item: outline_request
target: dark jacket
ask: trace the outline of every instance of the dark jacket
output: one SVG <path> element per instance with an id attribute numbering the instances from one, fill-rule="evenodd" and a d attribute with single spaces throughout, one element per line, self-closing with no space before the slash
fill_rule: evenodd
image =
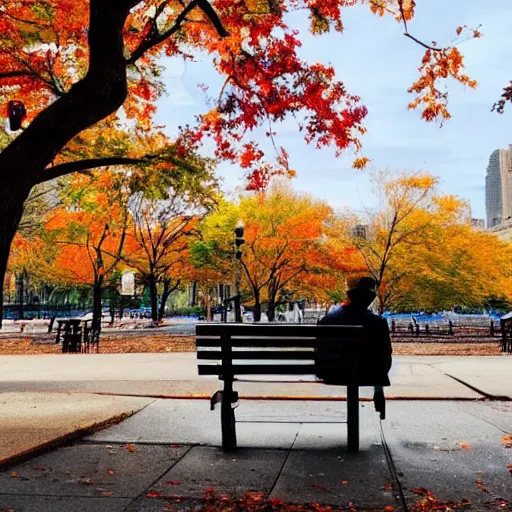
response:
<path id="1" fill-rule="evenodd" d="M 388 325 L 385 319 L 379 316 L 374 314 L 368 310 L 362 311 L 349 305 L 346 305 L 324 316 L 318 323 L 320 325 L 362 325 L 364 329 L 364 337 L 365 341 L 368 345 L 368 353 L 364 355 L 360 365 L 360 373 L 371 378 L 375 377 L 379 385 L 385 386 L 390 384 L 387 374 L 392 365 L 392 348 Z"/>

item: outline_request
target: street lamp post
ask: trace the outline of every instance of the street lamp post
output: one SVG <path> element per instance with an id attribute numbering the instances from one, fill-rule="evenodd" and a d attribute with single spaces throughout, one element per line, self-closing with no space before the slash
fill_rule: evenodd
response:
<path id="1" fill-rule="evenodd" d="M 244 235 L 244 225 L 242 221 L 239 221 L 234 231 L 235 235 L 235 244 L 236 248 L 235 257 L 234 281 L 235 289 L 235 298 L 234 302 L 235 318 L 235 322 L 240 323 L 242 322 L 241 305 L 241 293 L 240 289 L 241 283 L 241 259 L 243 254 L 241 248 L 245 241 L 243 237 Z"/>

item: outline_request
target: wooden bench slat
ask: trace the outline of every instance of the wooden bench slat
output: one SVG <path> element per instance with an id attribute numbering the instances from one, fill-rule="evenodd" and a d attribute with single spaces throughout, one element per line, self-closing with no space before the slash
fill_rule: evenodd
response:
<path id="1" fill-rule="evenodd" d="M 315 338 L 266 338 L 244 337 L 234 337 L 226 340 L 211 338 L 200 338 L 196 339 L 196 346 L 201 347 L 220 348 L 224 345 L 232 347 L 242 347 L 255 348 L 259 347 L 278 348 L 316 348 L 320 343 L 323 349 L 331 348 L 335 349 L 344 350 L 350 349 L 350 345 L 356 345 L 360 342 L 360 338 L 355 337 L 347 338 L 323 338 L 319 339 Z"/>
<path id="2" fill-rule="evenodd" d="M 231 360 L 275 360 L 313 360 L 315 357 L 315 353 L 313 350 L 305 351 L 304 350 L 298 351 L 297 350 L 281 351 L 268 350 L 268 351 L 251 350 L 249 351 L 234 351 L 230 354 Z M 197 359 L 206 360 L 218 360 L 222 359 L 222 352 L 219 350 L 215 351 L 211 350 L 205 351 L 197 351 Z"/>
<path id="3" fill-rule="evenodd" d="M 282 336 L 299 338 L 308 336 L 313 337 L 339 337 L 341 332 L 344 338 L 346 336 L 361 337 L 363 329 L 363 326 L 315 325 L 293 324 L 281 325 L 277 324 L 239 324 L 221 323 L 215 324 L 212 323 L 208 324 L 200 324 L 196 326 L 196 336 L 219 336 L 224 334 L 231 336 L 258 336 L 273 337 Z"/>
<path id="4" fill-rule="evenodd" d="M 274 365 L 262 364 L 258 365 L 250 364 L 234 364 L 230 367 L 234 375 L 315 375 L 315 364 L 292 364 L 286 365 L 278 364 Z M 199 371 L 199 375 L 221 375 L 223 372 L 223 366 L 219 364 L 199 364 L 198 367 Z"/>

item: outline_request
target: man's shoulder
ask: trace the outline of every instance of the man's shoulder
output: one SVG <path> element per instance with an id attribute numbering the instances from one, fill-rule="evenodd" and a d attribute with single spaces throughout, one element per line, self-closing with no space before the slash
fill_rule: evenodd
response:
<path id="1" fill-rule="evenodd" d="M 319 325 L 326 324 L 335 324 L 340 323 L 346 318 L 346 314 L 342 307 L 340 307 L 328 313 L 321 318 L 318 322 Z"/>

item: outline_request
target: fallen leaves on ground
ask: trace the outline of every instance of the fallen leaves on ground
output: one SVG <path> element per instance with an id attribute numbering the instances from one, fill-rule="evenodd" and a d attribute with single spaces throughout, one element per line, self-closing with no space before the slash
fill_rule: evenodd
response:
<path id="1" fill-rule="evenodd" d="M 511 464 L 507 466 L 507 468 L 512 476 L 512 464 Z"/>
<path id="2" fill-rule="evenodd" d="M 48 469 L 48 468 L 42 465 L 34 465 L 33 467 L 32 465 L 32 470 L 37 471 L 47 471 Z"/>
<path id="3" fill-rule="evenodd" d="M 176 486 L 177 485 L 181 485 L 181 482 L 180 481 L 170 480 L 168 481 L 167 482 L 168 485 L 172 485 Z"/>
<path id="4" fill-rule="evenodd" d="M 483 480 L 478 479 L 477 481 L 476 479 L 476 484 L 479 489 L 486 493 L 489 493 L 488 489 L 485 486 L 482 481 Z"/>
<path id="5" fill-rule="evenodd" d="M 435 511 L 450 512 L 463 509 L 467 507 L 471 507 L 471 501 L 464 499 L 457 503 L 453 502 L 442 502 L 436 498 L 431 492 L 423 488 L 411 490 L 413 493 L 420 497 L 418 501 L 410 507 L 409 512 L 431 512 Z"/>
<path id="6" fill-rule="evenodd" d="M 503 436 L 502 441 L 502 442 L 506 449 L 507 448 L 512 448 L 512 435 L 506 435 L 508 436 Z"/>
<path id="7" fill-rule="evenodd" d="M 159 332 L 146 332 L 136 333 L 120 332 L 102 335 L 100 342 L 100 353 L 151 353 L 194 352 L 196 349 L 194 337 L 163 334 Z M 393 350 L 395 355 L 483 355 L 501 355 L 500 345 L 494 342 L 482 343 L 466 343 L 462 337 L 458 343 L 403 342 L 403 341 L 393 343 Z M 55 333 L 50 334 L 40 334 L 32 336 L 22 336 L 15 334 L 0 337 L 0 355 L 61 354 L 61 346 L 54 343 Z"/>
<path id="8" fill-rule="evenodd" d="M 108 469 L 110 470 L 107 470 L 107 474 L 113 476 L 111 475 L 115 475 L 115 473 L 112 469 Z"/>
<path id="9" fill-rule="evenodd" d="M 102 335 L 99 347 L 99 353 L 161 353 L 184 352 L 194 352 L 196 349 L 194 337 L 180 336 L 158 333 L 145 333 L 130 334 L 121 332 L 119 333 Z M 0 337 L 0 355 L 26 355 L 49 354 L 62 354 L 62 348 L 60 344 L 54 344 L 56 334 L 42 334 L 31 336 L 22 336 L 16 334 Z"/>
<path id="10" fill-rule="evenodd" d="M 21 476 L 18 473 L 14 472 L 12 472 L 10 476 L 13 478 L 18 478 Z"/>
<path id="11" fill-rule="evenodd" d="M 122 447 L 128 450 L 128 451 L 132 453 L 136 451 L 136 446 L 133 444 L 127 444 Z"/>
<path id="12" fill-rule="evenodd" d="M 459 442 L 455 443 L 463 449 L 468 450 L 472 449 L 471 448 L 470 445 L 464 442 L 459 441 Z"/>

